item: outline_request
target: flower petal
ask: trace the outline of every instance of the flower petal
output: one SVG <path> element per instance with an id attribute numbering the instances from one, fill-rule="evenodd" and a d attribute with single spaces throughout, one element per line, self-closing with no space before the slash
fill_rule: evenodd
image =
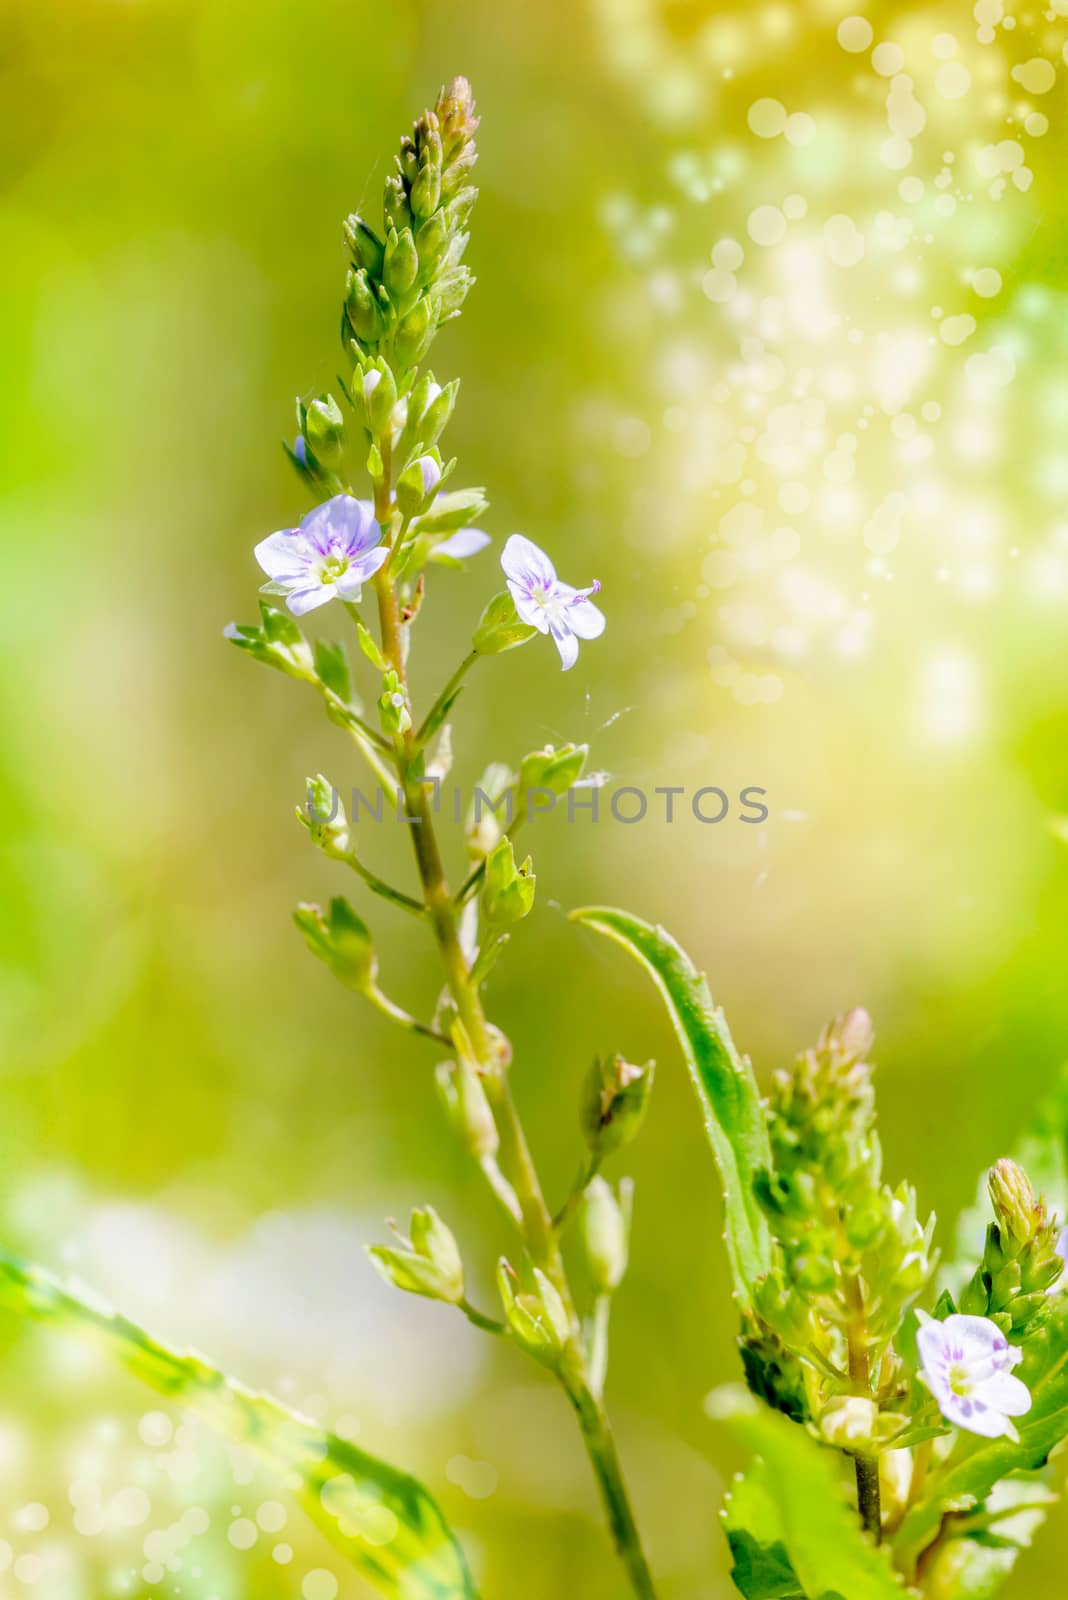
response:
<path id="1" fill-rule="evenodd" d="M 432 553 L 435 557 L 442 556 L 454 560 L 463 560 L 479 552 L 492 542 L 491 537 L 482 530 L 472 527 L 460 529 L 434 546 Z"/>
<path id="2" fill-rule="evenodd" d="M 1012 1417 L 1025 1415 L 1031 1409 L 1032 1397 L 1024 1382 L 1007 1371 L 996 1373 L 978 1385 L 975 1392 L 975 1398 L 1004 1415 Z"/>
<path id="3" fill-rule="evenodd" d="M 381 544 L 358 554 L 351 560 L 349 570 L 358 576 L 360 582 L 366 581 L 376 573 L 389 557 L 389 549 Z"/>
<path id="4" fill-rule="evenodd" d="M 602 611 L 589 600 L 583 599 L 569 605 L 567 615 L 568 623 L 571 629 L 580 639 L 591 640 L 600 636 L 605 630 L 606 620 Z"/>
<path id="5" fill-rule="evenodd" d="M 522 584 L 509 578 L 507 585 L 516 607 L 517 614 L 524 623 L 535 628 L 543 634 L 548 633 L 550 624 L 545 608 L 536 601 L 532 600 Z"/>
<path id="6" fill-rule="evenodd" d="M 568 626 L 555 620 L 551 624 L 552 637 L 557 646 L 562 662 L 562 670 L 566 671 L 573 667 L 578 658 L 579 650 L 578 639 Z"/>
<path id="7" fill-rule="evenodd" d="M 501 566 L 508 578 L 528 588 L 535 586 L 554 586 L 556 582 L 555 568 L 546 554 L 536 545 L 523 535 L 513 534 L 506 542 L 501 555 Z"/>
<path id="8" fill-rule="evenodd" d="M 288 609 L 295 615 L 303 615 L 325 604 L 335 596 L 336 590 L 334 583 L 326 584 L 318 583 L 313 586 L 295 590 L 289 594 L 287 601 Z"/>
<path id="9" fill-rule="evenodd" d="M 286 529 L 274 532 L 254 547 L 254 557 L 269 578 L 277 582 L 289 582 L 302 580 L 306 574 L 311 560 L 311 553 L 299 529 Z"/>
<path id="10" fill-rule="evenodd" d="M 353 553 L 377 544 L 383 535 L 374 518 L 372 504 L 342 493 L 316 507 L 301 520 L 301 532 L 321 555 Z"/>

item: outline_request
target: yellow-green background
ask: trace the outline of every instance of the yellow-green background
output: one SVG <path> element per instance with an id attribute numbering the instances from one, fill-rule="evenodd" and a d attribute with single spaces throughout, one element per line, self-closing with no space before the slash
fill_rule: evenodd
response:
<path id="1" fill-rule="evenodd" d="M 611 900 L 666 924 L 691 948 L 762 1075 L 812 1038 L 827 1015 L 862 1001 L 876 1014 L 886 1165 L 950 1220 L 1060 1067 L 1068 1031 L 1064 938 L 1068 860 L 1051 820 L 1068 807 L 1065 610 L 999 581 L 981 606 L 937 587 L 924 560 L 906 551 L 866 655 L 847 663 L 816 652 L 786 672 L 777 704 L 744 707 L 713 681 L 705 653 L 719 638 L 715 596 L 677 628 L 666 619 L 696 594 L 714 506 L 683 485 L 655 356 L 667 335 L 717 361 L 728 335 L 699 288 L 721 201 L 688 199 L 671 176 L 679 151 L 742 153 L 725 205 L 737 234 L 768 153 L 745 141 L 746 106 L 773 92 L 798 109 L 853 93 L 833 28 L 854 6 L 489 0 L 7 0 L 0 8 L 0 316 L 3 325 L 0 634 L 0 1216 L 6 1243 L 87 1278 L 167 1337 L 200 1344 L 248 1380 L 360 1426 L 360 1442 L 420 1473 L 468 1540 L 489 1597 L 621 1596 L 568 1408 L 545 1379 L 440 1310 L 386 1292 L 359 1251 L 387 1215 L 432 1200 L 459 1232 L 483 1302 L 503 1238 L 475 1180 L 446 1137 L 432 1087 L 433 1051 L 390 1031 L 305 955 L 288 916 L 294 902 L 346 888 L 309 849 L 291 814 L 308 770 L 355 782 L 346 746 L 299 690 L 224 646 L 221 625 L 255 609 L 254 541 L 307 507 L 276 442 L 292 428 L 292 396 L 328 387 L 336 370 L 341 215 L 377 198 L 396 138 L 447 75 L 470 74 L 483 116 L 472 299 L 433 354 L 438 376 L 462 375 L 463 397 L 448 438 L 465 480 L 489 486 L 493 534 L 524 528 L 577 584 L 599 575 L 610 628 L 566 679 L 545 642 L 487 666 L 466 694 L 456 732 L 459 778 L 551 739 L 587 739 L 616 782 L 767 787 L 769 825 L 538 826 L 539 904 L 492 985 L 492 1011 L 517 1047 L 513 1083 L 552 1196 L 563 1195 L 579 1150 L 572 1111 L 586 1062 L 600 1048 L 662 1060 L 649 1126 L 624 1165 L 638 1180 L 632 1269 L 617 1306 L 609 1396 L 664 1600 L 729 1594 L 717 1507 L 737 1458 L 701 1407 L 707 1391 L 736 1373 L 714 1172 L 672 1039 L 638 974 L 565 923 L 567 906 Z M 62 1600 L 109 1596 L 295 1597 L 309 1568 L 335 1570 L 345 1598 L 366 1592 L 292 1513 L 290 1566 L 274 1564 L 269 1534 L 240 1555 L 226 1541 L 232 1506 L 252 1516 L 268 1484 L 230 1482 L 224 1458 L 173 1492 L 136 1430 L 152 1399 L 4 1320 L 0 1328 L 0 1537 L 57 1563 L 27 1591 Z M 1063 130 L 1058 83 L 1030 197 L 1003 220 L 1001 317 L 1023 329 L 995 484 L 1023 553 L 1064 514 L 1038 467 L 1064 449 L 1054 399 L 1064 328 Z M 413 671 L 424 696 L 456 657 L 494 581 L 492 552 L 462 575 L 434 572 Z M 945 639 L 981 666 L 982 714 L 968 739 L 923 738 L 917 663 Z M 685 286 L 669 330 L 606 218 L 617 196 L 671 213 L 662 256 Z M 150 1522 L 88 1538 L 72 1533 L 69 1485 L 96 1463 L 112 1487 L 142 1482 L 154 1500 Z M 406 922 L 372 906 L 386 988 L 425 1013 L 437 992 L 431 952 Z M 143 1536 L 190 1503 L 210 1506 L 213 1528 L 159 1584 L 140 1578 Z M 1068 1546 L 1062 1520 L 1023 1562 L 1009 1594 L 1054 1595 Z M 889 27 L 934 17 L 972 38 L 971 6 L 865 8 Z M 696 47 L 712 21 L 738 56 L 734 78 Z M 400 878 L 404 840 L 368 827 L 366 848 Z M 866 170 L 847 161 L 834 180 L 855 203 Z M 18 1525 L 28 1502 L 50 1508 L 47 1531 Z M 854 588 L 855 539 L 847 529 L 840 562 Z"/>

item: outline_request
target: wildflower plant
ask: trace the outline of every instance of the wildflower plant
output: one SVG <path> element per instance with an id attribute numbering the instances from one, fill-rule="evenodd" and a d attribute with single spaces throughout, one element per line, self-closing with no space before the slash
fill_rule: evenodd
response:
<path id="1" fill-rule="evenodd" d="M 408 670 L 423 609 L 439 602 L 434 566 L 456 566 L 485 549 L 483 489 L 454 487 L 456 463 L 441 450 L 459 384 L 440 384 L 425 364 L 438 330 L 458 315 L 473 281 L 464 260 L 474 202 L 476 110 L 466 80 L 454 80 L 403 142 L 379 220 L 353 215 L 344 226 L 350 261 L 341 322 L 346 372 L 333 393 L 299 404 L 290 457 L 314 502 L 297 527 L 271 533 L 253 551 L 265 577 L 259 622 L 225 630 L 241 652 L 312 689 L 382 791 L 411 822 L 415 889 L 388 884 L 376 871 L 327 776 L 312 776 L 296 813 L 314 847 L 432 941 L 441 963 L 442 992 L 433 1016 L 415 1018 L 382 988 L 371 927 L 345 896 L 298 907 L 294 920 L 309 949 L 345 987 L 436 1049 L 441 1116 L 484 1179 L 487 1201 L 502 1212 L 515 1241 L 496 1266 L 497 1304 L 473 1303 L 466 1263 L 472 1249 L 430 1205 L 413 1209 L 408 1230 L 370 1250 L 371 1264 L 395 1289 L 435 1301 L 546 1370 L 571 1401 L 631 1594 L 651 1600 L 657 1592 L 605 1408 L 611 1309 L 628 1267 L 634 1186 L 611 1170 L 646 1118 L 656 1069 L 611 1052 L 593 1062 L 578 1096 L 576 1181 L 558 1205 L 549 1202 L 511 1092 L 512 1046 L 487 1011 L 487 982 L 538 894 L 534 863 L 515 843 L 539 796 L 564 794 L 583 778 L 585 746 L 534 749 L 513 765 L 490 761 L 479 788 L 493 805 L 468 817 L 462 873 L 449 879 L 435 827 L 433 790 L 448 770 L 459 699 L 467 673 L 501 652 L 551 639 L 566 671 L 606 627 L 594 583 L 579 589 L 561 581 L 547 552 L 520 534 L 503 545 L 503 578 L 454 668 L 426 707 L 415 704 Z M 721 1312 L 736 1327 L 743 1385 L 715 1390 L 707 1406 L 755 1455 L 722 1509 L 737 1590 L 751 1600 L 888 1600 L 905 1592 L 935 1600 L 982 1600 L 996 1592 L 1056 1498 L 1054 1453 L 1068 1434 L 1068 1296 L 1064 1295 L 1068 1096 L 1044 1110 L 1018 1159 L 998 1161 L 945 1266 L 912 1186 L 886 1178 L 876 1124 L 870 1018 L 857 1008 L 831 1023 L 793 1065 L 774 1073 L 765 1099 L 699 972 L 667 933 L 621 911 L 587 907 L 573 919 L 625 948 L 653 977 L 683 1049 L 724 1190 L 725 1241 L 734 1295 Z M 463 1548 L 424 1485 L 187 1353 L 178 1352 L 34 1266 L 0 1252 L 0 1304 L 88 1337 L 169 1398 L 194 1406 L 276 1468 L 354 1568 L 392 1600 L 477 1600 Z M 306 635 L 302 619 L 331 605 L 351 643 Z M 591 1293 L 581 1305 L 569 1269 L 579 1256 Z"/>

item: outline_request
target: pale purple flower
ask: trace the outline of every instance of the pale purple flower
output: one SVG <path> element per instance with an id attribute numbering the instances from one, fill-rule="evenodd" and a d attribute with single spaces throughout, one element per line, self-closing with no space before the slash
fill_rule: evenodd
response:
<path id="1" fill-rule="evenodd" d="M 566 671 L 577 661 L 579 640 L 593 640 L 605 630 L 605 617 L 589 597 L 599 592 L 600 584 L 596 582 L 585 590 L 578 590 L 560 581 L 550 560 L 534 543 L 521 535 L 515 534 L 507 540 L 500 560 L 520 620 L 544 634 L 551 633 Z"/>
<path id="2" fill-rule="evenodd" d="M 470 527 L 460 529 L 434 546 L 432 553 L 435 557 L 442 556 L 454 560 L 464 560 L 482 550 L 492 542 L 490 535 L 477 528 Z"/>
<path id="3" fill-rule="evenodd" d="M 918 1336 L 918 1346 L 926 1382 L 946 1420 L 970 1432 L 989 1438 L 1018 1437 L 1011 1419 L 1029 1412 L 1032 1402 L 1028 1387 L 1010 1371 L 1022 1358 L 1022 1352 L 1011 1345 L 992 1319 L 972 1315 L 952 1314 L 940 1323 L 924 1316 Z"/>
<path id="4" fill-rule="evenodd" d="M 341 493 L 319 506 L 302 519 L 299 528 L 277 531 L 257 545 L 253 554 L 271 581 L 273 592 L 285 592 L 288 609 L 297 616 L 305 614 L 337 596 L 346 600 L 358 600 L 362 584 L 377 571 L 389 555 L 371 504 Z"/>

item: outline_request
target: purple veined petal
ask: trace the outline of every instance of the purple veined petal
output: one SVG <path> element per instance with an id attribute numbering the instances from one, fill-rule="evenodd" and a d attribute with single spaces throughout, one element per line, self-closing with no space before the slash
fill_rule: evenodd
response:
<path id="1" fill-rule="evenodd" d="M 1031 1408 L 1032 1398 L 1029 1390 L 1022 1380 L 1005 1371 L 1001 1371 L 977 1385 L 975 1397 L 989 1407 L 1011 1417 L 1025 1415 Z"/>
<path id="2" fill-rule="evenodd" d="M 472 527 L 460 529 L 434 546 L 433 553 L 436 557 L 442 555 L 454 560 L 463 560 L 479 552 L 492 542 L 491 537 L 482 530 Z"/>
<path id="3" fill-rule="evenodd" d="M 567 619 L 569 627 L 581 640 L 592 640 L 603 634 L 606 626 L 606 620 L 602 611 L 588 599 L 582 598 L 570 603 L 567 610 Z"/>
<path id="4" fill-rule="evenodd" d="M 1007 1366 L 1012 1363 L 1011 1347 L 1001 1330 L 988 1318 L 957 1313 L 947 1317 L 942 1325 L 947 1345 L 960 1355 L 954 1354 L 953 1359 L 962 1360 L 970 1367 L 989 1362 L 995 1367 Z"/>
<path id="5" fill-rule="evenodd" d="M 375 574 L 388 558 L 389 552 L 388 548 L 380 544 L 378 546 L 365 550 L 352 559 L 346 577 L 352 573 L 360 584 Z"/>
<path id="6" fill-rule="evenodd" d="M 330 601 L 337 594 L 334 583 L 326 584 L 318 583 L 314 585 L 292 591 L 287 598 L 288 609 L 295 615 L 302 616 Z"/>
<path id="7" fill-rule="evenodd" d="M 536 545 L 523 535 L 513 534 L 507 540 L 501 554 L 501 565 L 508 579 L 520 584 L 528 590 L 535 587 L 552 588 L 557 582 L 555 568 L 546 554 Z"/>
<path id="8" fill-rule="evenodd" d="M 333 586 L 338 597 L 345 601 L 356 601 L 360 599 L 364 578 L 357 566 L 350 566 L 345 573 L 338 576 L 334 581 Z"/>
<path id="9" fill-rule="evenodd" d="M 985 1438 L 1016 1437 L 1016 1431 L 1009 1417 L 997 1410 L 986 1406 L 978 1399 L 974 1398 L 964 1403 L 958 1416 L 942 1407 L 943 1415 L 967 1431 Z"/>
<path id="10" fill-rule="evenodd" d="M 549 633 L 550 624 L 545 608 L 531 597 L 526 588 L 519 582 L 509 579 L 506 583 L 514 601 L 517 613 L 522 622 L 537 629 L 541 634 Z"/>
<path id="11" fill-rule="evenodd" d="M 369 516 L 373 520 L 369 504 L 343 493 L 333 497 L 312 510 L 301 521 L 301 531 L 318 554 L 325 556 L 342 553 L 377 541 L 366 537 L 366 523 Z"/>
<path id="12" fill-rule="evenodd" d="M 254 558 L 269 578 L 277 582 L 301 581 L 307 573 L 312 555 L 299 529 L 278 530 L 254 546 Z"/>
<path id="13" fill-rule="evenodd" d="M 566 671 L 571 669 L 578 659 L 579 649 L 578 639 L 567 624 L 559 620 L 553 620 L 551 624 L 551 633 L 560 655 L 562 663 L 562 670 Z"/>

